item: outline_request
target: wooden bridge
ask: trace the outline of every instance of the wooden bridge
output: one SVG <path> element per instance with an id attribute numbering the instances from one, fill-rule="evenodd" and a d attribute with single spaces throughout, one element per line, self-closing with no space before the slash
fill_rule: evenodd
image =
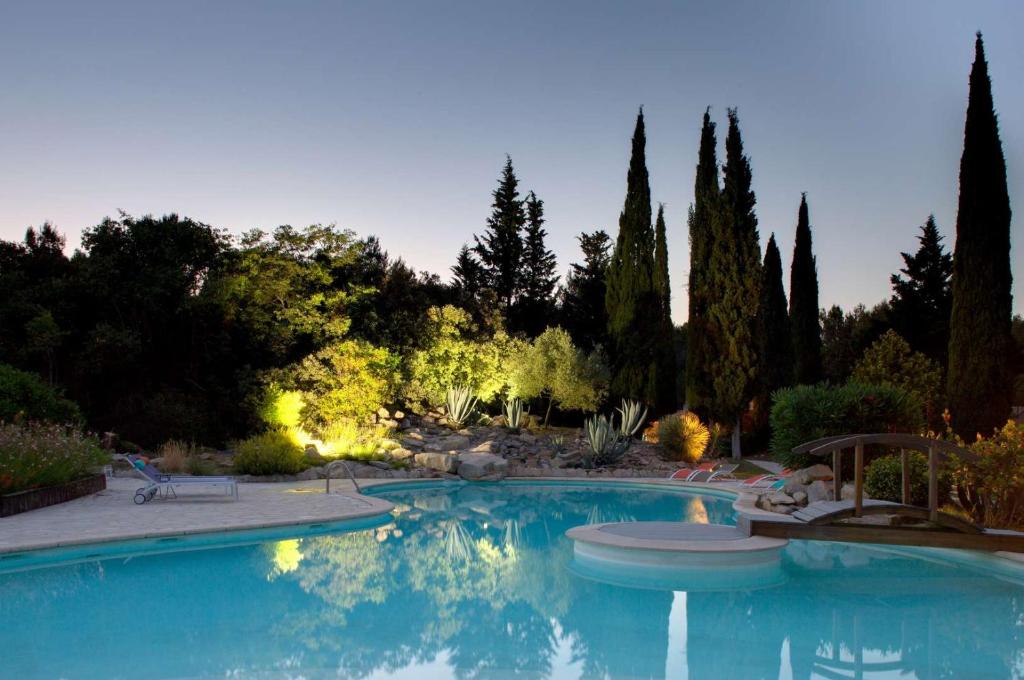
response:
<path id="1" fill-rule="evenodd" d="M 974 460 L 977 456 L 973 452 L 950 443 L 909 434 L 885 433 L 834 436 L 812 441 L 795 448 L 793 452 L 821 456 L 832 454 L 834 499 L 841 499 L 843 451 L 854 449 L 854 498 L 849 500 L 819 501 L 788 515 L 770 519 L 742 516 L 739 524 L 750 535 L 783 538 L 1020 552 L 1024 552 L 1024 532 L 987 529 L 968 520 L 939 511 L 939 467 L 953 456 L 960 460 Z M 864 450 L 869 444 L 901 449 L 901 504 L 864 498 Z M 928 508 L 912 505 L 910 483 L 910 450 L 926 452 L 928 460 Z M 883 524 L 862 519 L 873 516 L 886 516 L 895 519 Z"/>

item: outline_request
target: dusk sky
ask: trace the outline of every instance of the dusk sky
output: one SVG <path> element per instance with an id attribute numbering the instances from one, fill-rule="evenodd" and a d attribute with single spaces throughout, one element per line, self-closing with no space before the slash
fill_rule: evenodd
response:
<path id="1" fill-rule="evenodd" d="M 336 223 L 362 235 L 377 234 L 389 252 L 447 279 L 458 248 L 483 230 L 505 154 L 511 155 L 524 192 L 532 188 L 545 203 L 549 240 L 563 272 L 579 257 L 576 234 L 602 227 L 614 237 L 625 192 L 631 135 L 638 106 L 645 107 L 652 196 L 666 205 L 675 320 L 686 319 L 687 225 L 702 112 L 710 105 L 724 141 L 726 107 L 736 106 L 753 171 L 762 246 L 775 231 L 788 271 L 800 192 L 808 192 L 823 306 L 873 304 L 890 296 L 889 275 L 901 266 L 899 250 L 916 250 L 918 228 L 932 212 L 952 249 L 955 223 L 958 173 L 975 30 L 983 30 L 1014 208 L 1015 312 L 1024 311 L 1024 245 L 1017 239 L 1024 209 L 1024 2 L 574 2 L 96 2 L 5 2 L 0 9 L 0 238 L 20 241 L 26 228 L 50 219 L 77 247 L 80 231 L 121 210 L 136 215 L 175 212 L 235 232 L 286 224 Z"/>

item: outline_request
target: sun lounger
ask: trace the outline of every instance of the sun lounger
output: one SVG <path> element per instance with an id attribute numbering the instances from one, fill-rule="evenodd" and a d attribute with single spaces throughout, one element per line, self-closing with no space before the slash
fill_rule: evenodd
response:
<path id="1" fill-rule="evenodd" d="M 158 495 L 162 498 L 177 498 L 176 489 L 204 487 L 224 490 L 224 494 L 238 500 L 237 481 L 227 476 L 204 476 L 170 475 L 162 473 L 153 466 L 138 456 L 116 454 L 116 457 L 126 461 L 130 464 L 134 474 L 147 482 L 146 486 L 138 489 L 134 496 L 134 503 L 143 504 Z"/>
<path id="2" fill-rule="evenodd" d="M 715 469 L 717 463 L 711 462 L 707 462 L 701 464 L 695 468 L 682 468 L 670 474 L 668 478 L 671 479 L 685 481 L 692 481 L 693 477 L 703 472 L 707 472 L 709 473 Z"/>
<path id="3" fill-rule="evenodd" d="M 715 467 L 711 470 L 704 470 L 698 471 L 686 481 L 697 482 L 732 481 L 736 479 L 732 473 L 740 466 L 736 464 L 723 464 Z"/>
<path id="4" fill-rule="evenodd" d="M 786 468 L 781 474 L 771 473 L 767 473 L 749 478 L 743 481 L 744 488 L 753 488 L 760 489 L 771 488 L 777 486 L 792 472 Z"/>

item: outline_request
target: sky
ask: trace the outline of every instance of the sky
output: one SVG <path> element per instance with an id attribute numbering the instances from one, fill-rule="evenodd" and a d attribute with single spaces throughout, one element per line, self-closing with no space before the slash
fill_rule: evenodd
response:
<path id="1" fill-rule="evenodd" d="M 26 228 L 51 220 L 76 248 L 81 231 L 122 210 L 132 215 L 178 213 L 230 231 L 330 223 L 379 238 L 390 253 L 447 279 L 458 248 L 483 230 L 506 153 L 511 156 L 523 191 L 533 189 L 545 203 L 549 241 L 563 274 L 580 256 L 576 235 L 598 228 L 617 233 L 636 112 L 644 106 L 653 200 L 665 203 L 675 321 L 686 319 L 687 227 L 702 114 L 709 105 L 724 142 L 727 107 L 738 107 L 745 148 L 752 163 L 762 246 L 774 231 L 788 272 L 800 194 L 807 191 L 823 307 L 874 304 L 890 296 L 889 276 L 901 266 L 900 252 L 916 250 L 918 227 L 933 213 L 951 249 L 955 230 L 959 162 L 975 31 L 983 30 L 1013 201 L 1024 196 L 1024 1 L 670 2 L 263 2 L 13 2 L 0 3 L 0 239 L 20 241 Z M 1024 313 L 1024 250 L 1018 244 L 1023 204 L 1013 222 L 1014 311 Z"/>

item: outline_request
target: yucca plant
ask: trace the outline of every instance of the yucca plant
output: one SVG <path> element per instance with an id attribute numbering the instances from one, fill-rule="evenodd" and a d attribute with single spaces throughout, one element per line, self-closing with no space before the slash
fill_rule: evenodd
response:
<path id="1" fill-rule="evenodd" d="M 623 399 L 621 408 L 617 409 L 620 415 L 621 419 L 619 427 L 619 432 L 626 437 L 632 437 L 639 430 L 643 423 L 648 411 L 639 401 Z"/>
<path id="2" fill-rule="evenodd" d="M 503 411 L 506 427 L 515 432 L 517 432 L 524 424 L 529 411 L 524 411 L 522 399 L 515 397 L 507 401 L 503 402 Z"/>
<path id="3" fill-rule="evenodd" d="M 630 445 L 630 438 L 614 427 L 613 421 L 603 415 L 595 415 L 585 421 L 584 428 L 590 451 L 584 454 L 583 461 L 586 468 L 616 463 L 625 454 Z"/>
<path id="4" fill-rule="evenodd" d="M 466 425 L 474 414 L 478 398 L 474 396 L 472 388 L 468 386 L 454 386 L 447 389 L 446 400 L 446 415 L 450 425 L 456 429 L 460 429 Z"/>

